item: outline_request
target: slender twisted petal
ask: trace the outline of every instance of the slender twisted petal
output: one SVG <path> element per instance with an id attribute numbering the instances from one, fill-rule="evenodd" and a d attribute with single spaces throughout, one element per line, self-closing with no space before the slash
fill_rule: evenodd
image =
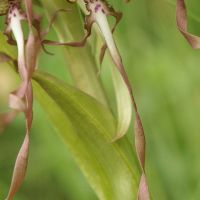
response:
<path id="1" fill-rule="evenodd" d="M 18 71 L 20 75 L 22 80 L 22 84 L 20 85 L 19 89 L 10 94 L 9 103 L 9 107 L 14 110 L 20 111 L 26 113 L 27 107 L 27 100 L 23 98 L 27 95 L 26 94 L 28 86 L 28 73 L 26 65 L 25 56 L 25 50 L 24 37 L 21 25 L 21 20 L 25 19 L 24 18 L 24 17 L 20 12 L 17 5 L 15 5 L 10 7 L 9 13 L 8 15 L 9 25 L 7 29 L 7 32 L 12 32 L 16 40 L 18 51 Z M 16 193 L 20 186 L 25 176 L 27 165 L 28 160 L 29 140 L 29 130 L 30 129 L 26 128 L 26 135 L 23 143 L 21 147 L 16 160 L 9 192 L 7 197 L 6 200 L 10 200 L 13 199 L 15 193 Z"/>
<path id="2" fill-rule="evenodd" d="M 184 0 L 177 0 L 177 8 L 176 12 L 177 26 L 180 31 L 192 47 L 192 48 L 197 49 L 199 49 L 200 47 L 200 37 L 192 34 L 188 32 L 187 17 L 187 12 Z"/>
<path id="3" fill-rule="evenodd" d="M 6 34 L 10 37 L 12 32 L 13 34 L 17 45 L 18 51 L 18 61 L 17 68 L 19 73 L 22 80 L 22 83 L 19 88 L 15 91 L 11 93 L 9 101 L 9 105 L 12 111 L 3 117 L 4 122 L 8 122 L 13 119 L 13 118 L 17 112 L 24 112 L 26 120 L 26 134 L 22 145 L 19 152 L 16 160 L 9 192 L 7 196 L 6 200 L 12 200 L 15 194 L 21 185 L 24 179 L 26 172 L 28 162 L 29 146 L 29 135 L 32 123 L 33 115 L 32 107 L 33 103 L 33 93 L 32 89 L 31 78 L 36 66 L 36 62 L 40 45 L 40 40 L 38 35 L 39 31 L 34 35 L 32 28 L 33 15 L 32 10 L 32 0 L 25 0 L 26 14 L 28 20 L 29 26 L 29 33 L 28 38 L 26 44 L 25 43 L 24 35 L 22 30 L 21 21 L 26 19 L 24 14 L 19 8 L 19 2 L 15 1 L 10 4 L 9 10 L 7 18 L 8 28 L 7 26 Z M 4 56 L 4 61 L 6 58 Z"/>
<path id="4" fill-rule="evenodd" d="M 6 200 L 12 200 L 15 194 L 19 188 L 25 176 L 26 169 L 27 167 L 29 146 L 29 134 L 26 134 L 24 141 L 18 154 L 15 165 L 14 169 L 13 174 L 12 180 L 9 192 L 7 197 Z"/>

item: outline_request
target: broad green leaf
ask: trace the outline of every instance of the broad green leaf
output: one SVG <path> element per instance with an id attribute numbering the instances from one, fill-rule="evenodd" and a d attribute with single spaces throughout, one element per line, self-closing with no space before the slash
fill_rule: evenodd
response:
<path id="1" fill-rule="evenodd" d="M 107 109 L 93 98 L 78 90 L 64 83 L 45 73 L 37 72 L 34 76 L 34 92 L 41 105 L 59 134 L 72 154 L 78 165 L 86 177 L 89 183 L 101 200 L 123 200 L 121 199 L 131 200 L 136 199 L 139 179 L 139 168 L 135 154 L 132 146 L 126 136 L 117 142 L 113 143 L 110 142 L 116 130 L 116 122 L 109 110 Z"/>

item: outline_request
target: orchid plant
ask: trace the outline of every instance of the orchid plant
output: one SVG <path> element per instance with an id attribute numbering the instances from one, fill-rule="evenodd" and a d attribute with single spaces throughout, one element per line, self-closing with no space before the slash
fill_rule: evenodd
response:
<path id="1" fill-rule="evenodd" d="M 25 48 L 25 43 L 24 36 L 21 24 L 21 21 L 28 19 L 31 29 L 31 16 L 29 15 L 26 17 L 25 13 L 21 10 L 19 1 L 9 1 L 5 14 L 6 14 L 6 21 L 7 27 L 5 32 L 8 36 L 8 42 L 13 42 L 11 35 L 12 32 L 15 38 L 18 50 L 18 57 L 17 68 L 19 73 L 22 80 L 21 86 L 15 91 L 10 94 L 9 105 L 11 109 L 11 112 L 2 116 L 3 120 L 7 123 L 12 120 L 13 116 L 18 112 L 24 112 L 26 119 L 26 133 L 25 138 L 16 160 L 13 176 L 10 188 L 8 195 L 6 199 L 13 199 L 15 193 L 20 186 L 24 178 L 27 166 L 28 159 L 29 145 L 29 135 L 32 122 L 32 101 L 33 103 L 32 86 L 30 80 L 36 64 L 34 60 L 32 60 L 32 55 L 30 56 L 29 48 L 36 44 L 32 41 L 34 37 L 32 32 L 30 29 L 30 34 Z M 26 63 L 26 59 L 30 61 Z M 27 7 L 30 6 L 26 4 Z"/>
<path id="2" fill-rule="evenodd" d="M 54 21 L 55 21 L 58 14 L 61 11 L 73 12 L 73 9 L 63 8 L 54 11 L 54 13 L 50 20 L 49 27 L 43 31 L 41 27 L 41 18 L 34 12 L 32 0 L 0 0 L 0 15 L 6 15 L 6 24 L 5 34 L 9 45 L 16 45 L 18 55 L 16 60 L 12 58 L 4 52 L 0 52 L 0 62 L 6 62 L 11 61 L 15 67 L 21 79 L 21 84 L 18 89 L 12 92 L 9 97 L 9 105 L 10 111 L 0 115 L 0 125 L 4 127 L 12 121 L 19 112 L 23 112 L 26 120 L 26 131 L 24 140 L 16 160 L 10 187 L 6 200 L 11 200 L 23 182 L 26 172 L 28 160 L 30 133 L 33 117 L 33 96 L 32 79 L 37 72 L 38 64 L 38 59 L 41 49 L 48 53 L 45 49 L 44 45 L 65 46 L 69 48 L 80 48 L 87 45 L 88 39 L 91 35 L 93 25 L 96 24 L 98 28 L 97 32 L 102 36 L 104 43 L 100 51 L 99 63 L 102 64 L 106 49 L 108 49 L 110 56 L 124 83 L 128 92 L 135 115 L 134 129 L 135 141 L 135 147 L 137 156 L 141 171 L 142 171 L 139 183 L 138 190 L 137 199 L 142 200 L 149 200 L 150 196 L 145 171 L 145 136 L 140 115 L 138 110 L 129 79 L 126 73 L 124 65 L 118 48 L 113 36 L 115 30 L 122 17 L 122 13 L 117 11 L 105 0 L 68 0 L 67 2 L 80 7 L 85 16 L 85 35 L 81 41 L 69 41 L 65 42 L 61 41 L 53 41 L 46 38 L 46 36 L 51 29 Z M 178 28 L 194 49 L 200 47 L 200 38 L 187 32 L 187 18 L 184 0 L 177 0 L 177 22 Z M 124 122 L 124 124 L 119 121 L 115 135 L 112 139 L 112 145 L 118 140 L 124 136 L 130 123 Z M 23 21 L 28 24 L 28 37 L 25 38 L 24 30 L 22 24 Z M 112 28 L 108 21 L 108 16 L 112 16 L 117 20 Z M 120 124 L 124 125 L 123 129 Z M 99 196 L 101 199 L 101 194 Z"/>
<path id="3" fill-rule="evenodd" d="M 140 184 L 138 195 L 138 199 L 150 199 L 145 174 L 145 138 L 141 120 L 133 94 L 131 85 L 127 75 L 118 49 L 112 35 L 114 31 L 122 16 L 122 13 L 115 11 L 112 6 L 109 5 L 106 1 L 100 0 L 84 0 L 87 12 L 85 19 L 85 28 L 87 32 L 84 38 L 79 42 L 63 43 L 45 40 L 43 42 L 47 44 L 56 45 L 67 45 L 80 47 L 86 44 L 87 39 L 91 34 L 93 25 L 95 22 L 98 26 L 105 41 L 105 43 L 101 49 L 100 60 L 101 64 L 107 47 L 113 61 L 115 65 L 119 71 L 128 89 L 131 99 L 134 110 L 136 114 L 135 125 L 135 145 L 139 162 L 143 171 L 141 179 Z M 107 20 L 107 16 L 113 16 L 116 18 L 116 22 L 113 28 L 111 29 Z M 113 141 L 123 137 L 123 133 L 118 132 Z M 75 1 L 69 1 L 70 2 L 77 2 Z"/>
<path id="4" fill-rule="evenodd" d="M 8 113 L 1 116 L 2 121 L 6 124 L 10 122 L 17 112 L 24 112 L 26 119 L 26 135 L 16 161 L 11 185 L 9 193 L 6 199 L 11 200 L 20 186 L 24 178 L 27 166 L 29 146 L 29 135 L 31 127 L 33 114 L 32 109 L 33 99 L 31 79 L 37 65 L 37 56 L 42 44 L 66 45 L 75 46 L 83 46 L 86 42 L 87 38 L 90 36 L 93 23 L 97 23 L 105 40 L 105 44 L 102 49 L 101 59 L 102 60 L 107 46 L 115 64 L 122 76 L 128 88 L 136 114 L 135 131 L 136 129 L 136 148 L 138 156 L 143 172 L 138 195 L 139 200 L 141 198 L 149 199 L 147 185 L 144 172 L 145 144 L 144 135 L 142 125 L 135 101 L 132 92 L 131 86 L 123 66 L 122 60 L 113 38 L 112 35 L 116 26 L 121 18 L 121 13 L 116 12 L 106 1 L 84 1 L 86 8 L 89 13 L 86 17 L 86 22 L 85 26 L 87 31 L 87 34 L 81 42 L 75 42 L 63 43 L 41 40 L 41 33 L 39 29 L 39 18 L 36 17 L 32 10 L 32 1 L 25 1 L 26 12 L 21 11 L 20 2 L 15 0 L 13 1 L 7 1 L 2 3 L 2 9 L 6 15 L 6 21 L 7 27 L 5 33 L 8 37 L 8 42 L 11 44 L 15 44 L 15 40 L 18 50 L 18 61 L 17 68 L 22 80 L 21 86 L 15 91 L 10 94 L 9 105 L 12 110 Z M 25 42 L 24 36 L 21 24 L 22 19 L 28 21 L 29 27 L 29 35 L 27 41 Z M 113 29 L 111 31 L 107 19 L 108 14 L 116 18 L 116 23 Z M 123 136 L 123 133 L 119 133 L 114 140 L 116 140 Z M 37 29 L 36 35 L 33 30 L 33 26 Z M 12 33 L 15 39 L 14 41 L 11 34 Z"/>

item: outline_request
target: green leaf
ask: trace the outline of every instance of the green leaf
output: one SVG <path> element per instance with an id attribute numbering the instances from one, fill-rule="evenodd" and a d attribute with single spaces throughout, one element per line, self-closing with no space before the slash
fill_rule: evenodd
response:
<path id="1" fill-rule="evenodd" d="M 8 55 L 12 58 L 14 58 L 12 59 L 16 58 L 16 48 L 15 46 L 11 46 L 11 45 L 7 43 L 7 39 L 5 35 L 0 31 L 0 52 L 2 52 Z"/>
<path id="2" fill-rule="evenodd" d="M 101 200 L 123 200 L 121 199 L 131 200 L 136 199 L 139 179 L 139 166 L 134 152 L 132 146 L 126 136 L 117 142 L 113 143 L 110 142 L 116 130 L 116 122 L 109 110 L 93 98 L 78 90 L 45 73 L 37 72 L 34 76 L 34 92 L 38 100 L 59 134 L 62 138 L 93 189 Z"/>

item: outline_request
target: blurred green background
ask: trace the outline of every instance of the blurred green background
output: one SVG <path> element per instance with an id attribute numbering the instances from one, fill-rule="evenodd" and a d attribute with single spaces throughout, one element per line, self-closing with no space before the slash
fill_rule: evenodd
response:
<path id="1" fill-rule="evenodd" d="M 147 139 L 147 175 L 153 199 L 160 200 L 198 200 L 200 196 L 200 102 L 200 70 L 199 66 L 200 60 L 199 52 L 191 49 L 176 27 L 175 16 L 175 1 L 163 0 L 140 0 L 125 4 L 121 1 L 112 0 L 114 7 L 123 11 L 124 17 L 117 29 L 115 36 L 128 74 L 131 81 L 142 117 Z M 35 100 L 33 127 L 31 133 L 31 146 L 28 173 L 25 182 L 16 196 L 16 200 L 90 200 L 98 199 L 93 192 L 61 140 L 57 135 L 38 103 Z M 15 158 L 24 136 L 24 126 L 23 117 L 19 116 L 0 136 L 0 200 L 4 197 L 8 189 Z M 62 50 L 58 48 L 52 48 L 56 56 L 52 57 L 42 54 L 39 67 L 67 81 L 71 82 Z M 14 73 L 7 65 L 0 65 L 0 110 L 6 110 L 6 102 L 9 92 L 13 90 L 17 83 Z M 200 26 L 198 14 L 198 0 L 188 3 L 190 16 L 190 30 L 196 34 L 200 33 Z M 103 65 L 102 78 L 106 77 L 106 67 L 108 67 L 108 55 Z M 110 88 L 109 83 L 104 83 L 105 87 Z"/>

